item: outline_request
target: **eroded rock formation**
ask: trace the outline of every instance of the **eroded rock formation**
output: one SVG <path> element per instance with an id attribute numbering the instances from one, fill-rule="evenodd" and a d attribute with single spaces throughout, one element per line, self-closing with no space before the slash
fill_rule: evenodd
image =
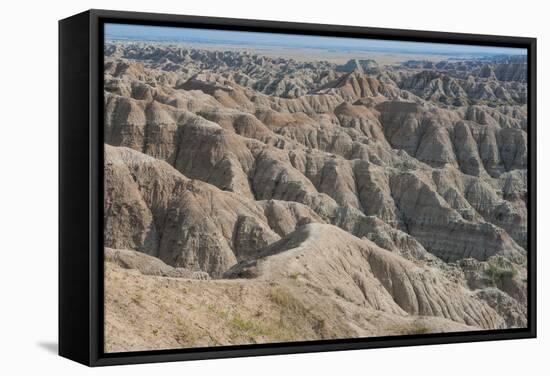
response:
<path id="1" fill-rule="evenodd" d="M 412 61 L 384 67 L 371 60 L 353 60 L 341 65 L 320 61 L 304 62 L 231 51 L 211 51 L 153 44 L 113 43 L 105 46 L 105 175 L 106 317 L 107 350 L 140 350 L 150 343 L 154 348 L 437 332 L 526 326 L 527 198 L 527 125 L 525 61 L 515 57 L 458 61 Z M 154 338 L 145 326 L 129 324 L 154 320 L 148 307 L 167 305 L 172 313 L 158 324 L 162 339 Z M 156 294 L 141 293 L 137 303 L 120 295 L 123 287 L 136 295 L 141 283 Z M 127 339 L 118 341 L 117 336 L 127 332 Z M 198 308 L 200 291 L 205 303 Z"/>

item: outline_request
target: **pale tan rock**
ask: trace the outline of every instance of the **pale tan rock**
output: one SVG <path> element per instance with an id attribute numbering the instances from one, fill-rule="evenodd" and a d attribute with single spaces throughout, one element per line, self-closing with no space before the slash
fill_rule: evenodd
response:
<path id="1" fill-rule="evenodd" d="M 361 240 L 334 226 L 318 224 L 308 224 L 265 249 L 260 258 L 242 262 L 228 271 L 224 276 L 235 278 L 258 278 L 264 280 L 282 280 L 285 275 L 298 274 L 311 283 L 326 292 L 332 291 L 343 298 L 356 304 L 369 306 L 375 309 L 395 314 L 404 313 L 415 315 L 441 316 L 455 321 L 485 328 L 498 328 L 504 325 L 501 317 L 483 302 L 475 300 L 464 287 L 452 283 L 434 269 L 422 268 L 390 252 L 381 249 L 368 240 Z"/>
<path id="2" fill-rule="evenodd" d="M 164 263 L 158 258 L 147 255 L 143 253 L 131 250 L 123 250 L 119 249 L 105 248 L 104 261 L 116 264 L 122 268 L 138 270 L 141 274 L 145 275 L 192 279 L 209 280 L 209 274 L 201 271 L 194 271 L 182 268 L 174 268 Z"/>

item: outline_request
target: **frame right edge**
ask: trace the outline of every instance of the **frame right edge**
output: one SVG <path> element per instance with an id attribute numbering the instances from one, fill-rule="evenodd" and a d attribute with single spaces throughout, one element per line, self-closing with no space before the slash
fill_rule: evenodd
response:
<path id="1" fill-rule="evenodd" d="M 527 251 L 529 252 L 528 263 L 528 310 L 529 330 L 531 338 L 537 338 L 537 265 L 536 261 L 537 257 L 537 158 L 537 112 L 536 114 L 537 103 L 537 38 L 532 38 L 528 40 L 528 58 L 529 62 L 528 71 L 528 143 L 529 147 L 528 154 L 528 205 L 527 207 L 529 212 L 528 223 L 529 234 Z"/>

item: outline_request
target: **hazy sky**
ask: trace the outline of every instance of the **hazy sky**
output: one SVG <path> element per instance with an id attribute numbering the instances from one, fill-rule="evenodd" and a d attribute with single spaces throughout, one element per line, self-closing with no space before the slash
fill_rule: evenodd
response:
<path id="1" fill-rule="evenodd" d="M 224 44 L 239 45 L 244 45 L 248 48 L 274 47 L 293 48 L 311 48 L 382 52 L 389 53 L 433 54 L 452 55 L 488 55 L 503 54 L 526 55 L 527 49 L 518 49 L 495 47 L 426 43 L 391 41 L 380 40 L 298 35 L 230 31 L 186 28 L 115 24 L 105 24 L 105 39 L 123 39 L 151 41 Z"/>

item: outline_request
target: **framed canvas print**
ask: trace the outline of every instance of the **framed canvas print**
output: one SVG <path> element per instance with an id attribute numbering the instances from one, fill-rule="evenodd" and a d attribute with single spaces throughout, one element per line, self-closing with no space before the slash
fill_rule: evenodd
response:
<path id="1" fill-rule="evenodd" d="M 530 38 L 461 34 L 92 10 L 60 21 L 60 195 L 59 354 L 87 365 L 102 365 L 523 338 L 536 336 L 535 255 L 536 40 Z"/>

